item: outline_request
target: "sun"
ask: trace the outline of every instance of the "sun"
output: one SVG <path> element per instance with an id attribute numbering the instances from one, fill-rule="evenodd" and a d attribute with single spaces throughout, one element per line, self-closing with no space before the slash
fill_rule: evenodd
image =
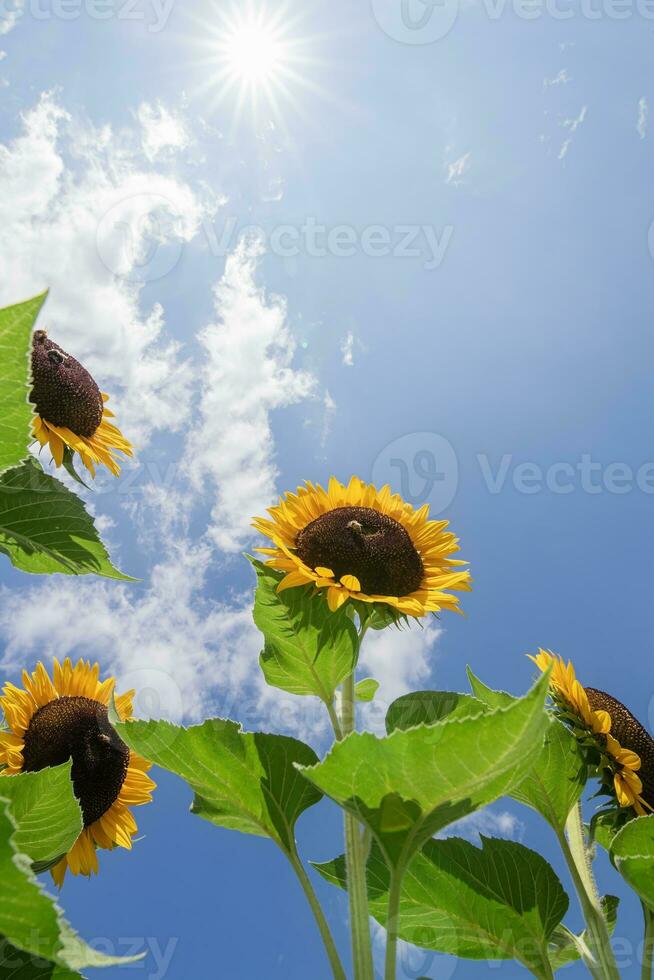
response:
<path id="1" fill-rule="evenodd" d="M 200 32 L 195 41 L 204 50 L 204 56 L 196 63 L 204 76 L 197 93 L 206 99 L 210 111 L 222 103 L 232 103 L 235 120 L 249 112 L 258 118 L 263 112 L 280 123 L 288 105 L 302 114 L 298 92 L 303 88 L 319 94 L 318 87 L 309 78 L 317 63 L 310 53 L 312 46 L 311 40 L 297 31 L 303 12 L 292 12 L 288 5 L 289 0 L 282 0 L 274 8 L 247 1 L 230 7 L 212 5 L 212 18 L 198 21 Z"/>
<path id="2" fill-rule="evenodd" d="M 284 44 L 279 32 L 274 26 L 250 15 L 241 22 L 234 24 L 225 38 L 223 45 L 226 72 L 229 78 L 252 85 L 272 80 L 276 74 L 284 70 Z"/>

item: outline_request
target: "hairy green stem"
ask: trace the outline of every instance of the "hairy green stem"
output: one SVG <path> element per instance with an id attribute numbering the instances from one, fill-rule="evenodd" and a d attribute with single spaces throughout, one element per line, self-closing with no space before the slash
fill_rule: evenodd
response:
<path id="1" fill-rule="evenodd" d="M 325 702 L 329 716 L 334 732 L 336 739 L 340 741 L 343 737 L 341 726 L 333 701 L 329 702 L 330 703 Z"/>
<path id="2" fill-rule="evenodd" d="M 341 962 L 339 954 L 321 905 L 318 899 L 305 869 L 297 854 L 290 857 L 291 863 L 307 898 L 317 924 L 332 970 L 334 980 L 347 980 L 345 972 Z"/>
<path id="3" fill-rule="evenodd" d="M 592 871 L 584 830 L 580 803 L 577 803 L 571 811 L 566 822 L 565 833 L 559 833 L 558 838 L 578 895 L 586 923 L 589 949 L 592 956 L 592 961 L 586 961 L 586 965 L 596 980 L 621 980 L 612 948 L 607 924 Z"/>
<path id="4" fill-rule="evenodd" d="M 374 976 L 367 890 L 366 867 L 366 855 L 364 851 L 364 843 L 359 823 L 353 815 L 346 811 L 344 818 L 347 884 L 350 906 L 350 921 L 354 974 L 355 980 L 374 980 Z M 355 679 L 354 671 L 343 683 L 342 690 L 341 723 L 341 737 L 345 737 L 354 731 L 356 726 L 355 711 Z"/>
<path id="5" fill-rule="evenodd" d="M 392 872 L 388 900 L 386 931 L 386 947 L 384 980 L 396 980 L 397 947 L 399 932 L 401 887 L 403 875 L 396 869 Z"/>
<path id="6" fill-rule="evenodd" d="M 641 976 L 642 980 L 652 980 L 652 972 L 654 964 L 654 912 L 644 902 L 642 905 L 644 917 L 644 940 L 642 970 Z"/>

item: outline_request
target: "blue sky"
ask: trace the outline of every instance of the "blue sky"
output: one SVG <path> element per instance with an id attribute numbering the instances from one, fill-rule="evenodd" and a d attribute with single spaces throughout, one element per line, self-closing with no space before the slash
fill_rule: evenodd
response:
<path id="1" fill-rule="evenodd" d="M 5 677 L 40 657 L 89 655 L 142 691 L 140 711 L 187 721 L 227 713 L 253 728 L 284 730 L 327 748 L 326 727 L 316 707 L 266 689 L 257 672 L 258 638 L 250 620 L 251 574 L 240 552 L 252 545 L 248 521 L 284 489 L 331 475 L 387 481 L 452 520 L 475 579 L 465 614 L 399 637 L 385 636 L 364 653 L 364 668 L 382 680 L 381 704 L 412 688 L 465 689 L 465 663 L 492 684 L 523 692 L 534 674 L 524 654 L 543 644 L 574 660 L 582 679 L 623 699 L 650 729 L 653 724 L 651 571 L 654 476 L 651 307 L 654 299 L 652 144 L 651 132 L 653 12 L 642 2 L 448 3 L 432 12 L 419 0 L 408 11 L 424 28 L 402 26 L 398 0 L 307 2 L 256 8 L 281 32 L 274 105 L 259 82 L 255 106 L 228 77 L 230 26 L 246 9 L 194 0 L 108 5 L 101 20 L 92 1 L 6 0 L 0 4 L 0 260 L 2 305 L 52 287 L 42 321 L 56 340 L 89 365 L 111 396 L 122 428 L 140 450 L 119 481 L 102 479 L 88 498 L 119 566 L 142 579 L 139 585 L 28 579 L 3 565 L 0 636 Z M 113 952 L 150 951 L 134 977 L 327 977 L 326 966 L 299 891 L 273 844 L 214 829 L 187 813 L 191 794 L 162 773 L 155 804 L 138 813 L 143 839 L 132 852 L 105 856 L 98 880 L 68 880 L 61 899 L 75 926 Z M 466 832 L 505 833 L 544 851 L 568 884 L 547 828 L 526 810 L 502 800 Z M 461 962 L 404 950 L 401 976 L 518 977 L 517 965 Z M 325 802 L 302 819 L 297 832 L 306 858 L 326 860 L 339 849 L 339 816 Z M 639 908 L 626 895 L 618 934 L 625 977 L 638 976 Z M 339 893 L 317 883 L 341 943 L 346 946 L 345 905 Z M 610 868 L 599 866 L 603 888 L 623 893 Z"/>

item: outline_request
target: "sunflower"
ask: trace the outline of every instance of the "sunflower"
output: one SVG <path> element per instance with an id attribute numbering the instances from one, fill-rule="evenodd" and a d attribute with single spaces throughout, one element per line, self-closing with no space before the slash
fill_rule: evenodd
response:
<path id="1" fill-rule="evenodd" d="M 631 807 L 639 816 L 654 810 L 654 741 L 646 730 L 622 703 L 610 695 L 593 688 L 584 688 L 578 680 L 572 663 L 565 664 L 561 657 L 541 649 L 537 656 L 530 657 L 543 672 L 553 664 L 550 682 L 551 692 L 555 705 L 586 747 L 591 750 L 593 763 L 607 791 L 615 796 L 621 808 Z"/>
<path id="2" fill-rule="evenodd" d="M 32 674 L 22 672 L 23 689 L 7 682 L 0 703 L 8 729 L 0 732 L 0 778 L 62 764 L 71 758 L 73 788 L 82 810 L 83 830 L 71 849 L 51 870 L 55 883 L 61 888 L 68 867 L 74 875 L 98 873 L 97 848 L 113 849 L 116 845 L 130 850 L 137 827 L 129 807 L 149 803 L 156 784 L 146 774 L 152 765 L 128 748 L 109 721 L 108 708 L 114 691 L 115 679 L 99 680 L 99 665 L 80 660 L 74 667 L 69 658 L 61 664 L 54 659 L 52 680 L 41 662 Z M 134 690 L 115 698 L 116 711 L 123 722 L 131 717 Z"/>
<path id="3" fill-rule="evenodd" d="M 467 563 L 450 557 L 458 551 L 458 538 L 446 530 L 449 522 L 428 520 L 428 504 L 416 510 L 386 486 L 379 490 L 354 476 L 346 487 L 332 476 L 327 489 L 308 483 L 279 501 L 279 505 L 268 509 L 271 519 L 256 518 L 253 526 L 273 541 L 274 547 L 256 549 L 269 556 L 267 564 L 286 573 L 277 590 L 310 585 L 325 591 L 329 609 L 334 612 L 349 600 L 372 604 L 385 604 L 401 615 L 417 617 L 444 609 L 458 610 L 459 599 L 446 590 L 470 591 L 470 573 L 460 567 Z"/>
<path id="4" fill-rule="evenodd" d="M 132 448 L 118 428 L 109 421 L 114 415 L 106 406 L 109 395 L 101 392 L 90 373 L 73 357 L 48 338 L 45 331 L 39 330 L 34 333 L 31 358 L 32 388 L 30 399 L 34 405 L 33 434 L 41 446 L 49 445 L 56 467 L 62 466 L 66 451 L 78 453 L 84 465 L 94 478 L 96 464 L 103 464 L 116 476 L 121 472 L 115 451 L 131 456 Z"/>

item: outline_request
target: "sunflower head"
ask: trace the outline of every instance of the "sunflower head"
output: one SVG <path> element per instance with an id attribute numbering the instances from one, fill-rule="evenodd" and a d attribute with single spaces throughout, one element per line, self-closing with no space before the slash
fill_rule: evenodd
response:
<path id="1" fill-rule="evenodd" d="M 92 437 L 101 423 L 103 412 L 103 400 L 98 386 L 91 375 L 77 360 L 48 338 L 44 329 L 34 333 L 32 351 L 32 400 L 39 415 L 55 426 L 69 429 L 80 437 Z"/>
<path id="2" fill-rule="evenodd" d="M 127 455 L 133 454 L 131 447 L 118 428 L 109 421 L 113 414 L 106 407 L 107 395 L 102 393 L 91 375 L 84 366 L 48 337 L 44 329 L 34 332 L 32 347 L 31 364 L 32 383 L 31 400 L 34 406 L 33 434 L 42 446 L 49 445 L 56 466 L 62 465 L 66 453 L 77 452 L 88 470 L 94 477 L 96 464 L 104 464 L 116 475 L 121 471 L 114 454 L 116 450 Z"/>
<path id="3" fill-rule="evenodd" d="M 427 504 L 417 511 L 386 486 L 379 490 L 353 476 L 347 487 L 332 477 L 326 490 L 310 483 L 281 499 L 278 506 L 269 509 L 270 518 L 256 518 L 253 525 L 271 540 L 275 547 L 256 549 L 269 556 L 267 564 L 286 573 L 278 588 L 309 587 L 325 592 L 330 609 L 334 612 L 350 599 L 366 604 L 385 604 L 401 615 L 417 617 L 446 608 L 457 610 L 459 599 L 449 591 L 470 590 L 470 573 L 460 567 L 466 563 L 452 557 L 458 550 L 458 540 L 447 528 L 448 522 L 429 521 Z"/>
<path id="4" fill-rule="evenodd" d="M 32 674 L 23 671 L 23 688 L 6 683 L 0 703 L 8 728 L 0 733 L 0 778 L 40 770 L 70 761 L 73 788 L 82 812 L 83 831 L 71 850 L 52 870 L 56 883 L 61 884 L 68 867 L 75 874 L 90 874 L 98 870 L 96 848 L 131 847 L 136 825 L 128 807 L 149 802 L 155 785 L 146 774 L 151 765 L 131 751 L 117 733 L 109 718 L 109 704 L 114 691 L 114 678 L 100 682 L 98 665 L 80 660 L 74 667 L 68 658 L 62 665 L 55 659 L 52 679 L 41 662 Z M 115 698 L 116 709 L 122 721 L 131 718 L 133 692 Z"/>
<path id="5" fill-rule="evenodd" d="M 537 656 L 531 658 L 543 672 L 552 664 L 550 691 L 557 712 L 573 731 L 585 750 L 588 763 L 599 777 L 607 794 L 615 798 L 621 808 L 630 808 L 639 815 L 654 811 L 654 741 L 646 730 L 623 704 L 614 697 L 596 689 L 583 687 L 578 680 L 572 662 L 565 664 L 562 658 L 548 651 L 540 650 Z"/>

